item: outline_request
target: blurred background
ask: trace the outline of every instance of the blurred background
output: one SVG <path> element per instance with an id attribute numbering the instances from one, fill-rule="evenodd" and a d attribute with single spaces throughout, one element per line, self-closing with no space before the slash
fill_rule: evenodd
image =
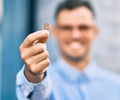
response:
<path id="1" fill-rule="evenodd" d="M 21 61 L 19 50 L 19 46 L 28 34 L 37 30 L 40 30 L 41 28 L 42 23 L 49 22 L 47 23 L 53 24 L 54 22 L 54 12 L 56 7 L 58 3 L 62 1 L 63 0 L 0 0 L 0 100 L 16 100 L 15 87 L 15 81 L 17 72 L 22 68 L 23 64 L 22 59 Z M 100 30 L 99 32 L 99 36 L 95 44 L 94 44 L 92 52 L 93 58 L 99 65 L 115 72 L 120 73 L 120 21 L 120 0 L 90 0 L 92 3 L 94 7 L 97 14 L 96 20 L 96 24 L 98 25 Z M 52 62 L 56 60 L 59 55 L 58 51 L 56 49 L 57 47 L 54 40 L 51 35 L 50 36 L 49 40 L 47 44 L 48 48 L 48 50 L 50 53 L 50 58 Z"/>

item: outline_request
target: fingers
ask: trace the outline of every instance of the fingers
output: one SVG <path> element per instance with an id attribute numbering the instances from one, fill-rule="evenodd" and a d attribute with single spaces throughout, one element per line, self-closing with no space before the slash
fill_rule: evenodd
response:
<path id="1" fill-rule="evenodd" d="M 26 59 L 26 64 L 29 66 L 33 65 L 31 64 L 35 64 L 39 63 L 45 59 L 47 59 L 49 55 L 46 49 L 45 51 L 37 55 L 30 57 Z"/>
<path id="2" fill-rule="evenodd" d="M 20 49 L 21 55 L 21 57 L 23 60 L 31 57 L 32 56 L 34 56 L 43 52 L 46 50 L 46 44 L 41 43 L 37 43 L 37 44 L 29 48 L 22 48 Z"/>
<path id="3" fill-rule="evenodd" d="M 32 68 L 30 68 L 33 73 L 42 73 L 46 71 L 46 69 L 50 63 L 50 60 L 48 58 L 44 60 L 39 63 L 32 66 L 30 67 Z"/>
<path id="4" fill-rule="evenodd" d="M 30 56 L 33 56 L 38 54 L 46 50 L 47 49 L 46 44 L 41 43 L 37 43 L 37 44 L 31 47 L 31 49 L 28 49 L 28 52 Z"/>
<path id="5" fill-rule="evenodd" d="M 23 47 L 28 47 L 32 45 L 33 45 L 33 43 L 37 40 L 39 40 L 39 42 L 44 43 L 47 41 L 49 33 L 49 31 L 45 30 L 41 30 L 43 31 L 38 31 L 27 36 L 23 43 L 22 44 Z"/>

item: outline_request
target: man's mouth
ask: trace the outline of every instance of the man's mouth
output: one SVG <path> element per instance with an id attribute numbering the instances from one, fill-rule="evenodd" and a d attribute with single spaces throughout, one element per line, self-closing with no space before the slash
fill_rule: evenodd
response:
<path id="1" fill-rule="evenodd" d="M 70 46 L 74 48 L 78 48 L 80 45 L 81 44 L 77 42 L 74 42 L 70 43 Z"/>
<path id="2" fill-rule="evenodd" d="M 76 50 L 80 50 L 82 48 L 82 44 L 80 42 L 74 41 L 76 42 L 69 42 L 68 44 L 70 49 Z"/>

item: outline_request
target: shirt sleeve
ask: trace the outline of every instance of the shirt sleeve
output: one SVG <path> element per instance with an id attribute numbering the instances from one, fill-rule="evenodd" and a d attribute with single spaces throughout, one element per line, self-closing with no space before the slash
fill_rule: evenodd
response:
<path id="1" fill-rule="evenodd" d="M 18 73 L 16 79 L 16 93 L 18 100 L 48 100 L 48 99 L 51 94 L 51 87 L 49 83 L 48 85 L 49 81 L 48 76 L 45 76 L 43 80 L 39 83 L 32 83 L 27 80 L 24 74 L 24 68 L 26 67 L 23 67 Z"/>

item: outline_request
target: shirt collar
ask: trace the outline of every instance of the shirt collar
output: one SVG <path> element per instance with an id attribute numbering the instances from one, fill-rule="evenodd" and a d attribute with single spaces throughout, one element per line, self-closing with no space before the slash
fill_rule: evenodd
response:
<path id="1" fill-rule="evenodd" d="M 58 70 L 63 77 L 64 78 L 69 81 L 73 82 L 86 81 L 93 79 L 95 75 L 94 75 L 96 72 L 96 66 L 97 66 L 94 61 L 90 61 L 90 62 L 83 71 L 80 71 L 76 69 L 67 63 L 61 58 L 57 61 L 58 66 L 57 64 L 57 68 L 60 70 Z"/>

